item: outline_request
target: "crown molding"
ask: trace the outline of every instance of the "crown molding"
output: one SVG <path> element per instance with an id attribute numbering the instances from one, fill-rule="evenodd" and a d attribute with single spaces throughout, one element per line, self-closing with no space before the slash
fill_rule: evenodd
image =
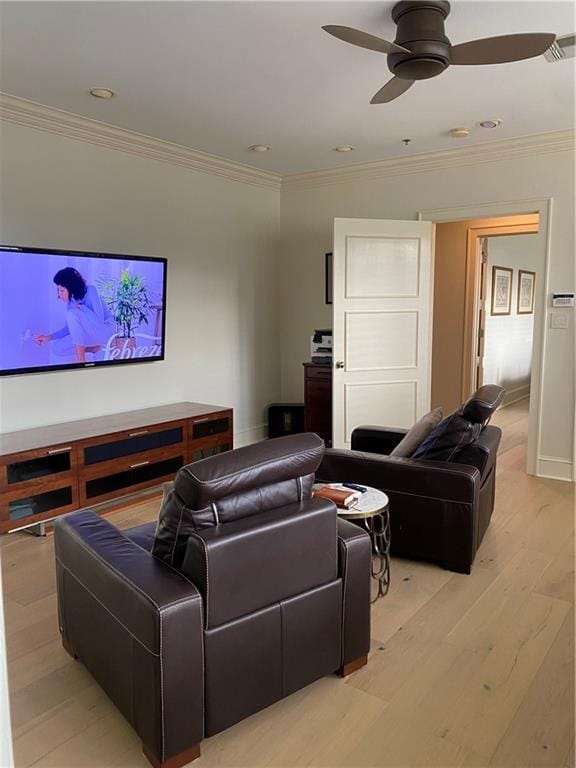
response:
<path id="1" fill-rule="evenodd" d="M 374 181 L 396 176 L 422 173 L 452 167 L 461 167 L 572 150 L 575 145 L 575 132 L 571 130 L 541 134 L 404 157 L 393 157 L 373 162 L 286 175 L 262 170 L 223 158 L 58 109 L 0 92 L 0 119 L 23 126 L 52 133 L 73 139 L 244 183 L 277 191 L 281 189 L 303 189 L 359 181 Z"/>
<path id="2" fill-rule="evenodd" d="M 509 139 L 454 149 L 399 158 L 395 157 L 379 161 L 295 174 L 283 175 L 282 180 L 282 189 L 305 189 L 342 183 L 374 181 L 396 176 L 414 174 L 454 167 L 461 167 L 559 152 L 574 150 L 576 133 L 572 130 L 568 130 Z"/>
<path id="3" fill-rule="evenodd" d="M 68 138 L 170 164 L 256 186 L 279 191 L 281 187 L 281 174 L 265 171 L 217 156 L 197 151 L 184 146 L 152 137 L 34 102 L 0 92 L 0 119 L 23 126 L 56 134 Z"/>

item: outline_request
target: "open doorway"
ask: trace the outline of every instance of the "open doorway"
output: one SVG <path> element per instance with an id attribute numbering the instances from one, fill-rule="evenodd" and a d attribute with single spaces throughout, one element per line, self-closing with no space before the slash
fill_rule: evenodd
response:
<path id="1" fill-rule="evenodd" d="M 506 389 L 505 406 L 529 398 L 533 355 L 534 309 L 534 294 L 536 281 L 540 279 L 536 237 L 534 233 L 503 236 L 497 235 L 483 238 L 481 243 L 482 261 L 482 293 L 485 299 L 480 317 L 476 387 L 485 384 L 496 384 Z"/>
<path id="2" fill-rule="evenodd" d="M 442 406 L 444 413 L 451 412 L 482 384 L 497 384 L 505 388 L 507 394 L 502 408 L 511 408 L 507 415 L 500 414 L 497 421 L 514 422 L 516 440 L 523 435 L 524 450 L 528 441 L 531 382 L 535 350 L 534 335 L 535 295 L 544 278 L 544 262 L 539 233 L 539 216 L 538 212 L 511 216 L 445 221 L 436 225 L 432 370 L 431 382 L 432 406 Z"/>

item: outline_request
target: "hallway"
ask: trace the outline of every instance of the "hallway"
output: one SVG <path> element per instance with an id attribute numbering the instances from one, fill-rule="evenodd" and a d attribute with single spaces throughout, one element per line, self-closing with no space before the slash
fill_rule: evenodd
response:
<path id="1" fill-rule="evenodd" d="M 500 427 L 503 433 L 499 451 L 498 470 L 500 474 L 505 469 L 526 470 L 526 450 L 528 435 L 529 398 L 525 398 L 510 405 L 500 408 L 491 419 L 491 424 Z"/>

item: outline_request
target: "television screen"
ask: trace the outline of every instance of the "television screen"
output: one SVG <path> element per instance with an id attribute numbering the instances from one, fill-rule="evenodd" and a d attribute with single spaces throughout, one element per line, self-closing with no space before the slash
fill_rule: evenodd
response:
<path id="1" fill-rule="evenodd" d="M 0 375 L 15 374 L 70 368 L 123 364 L 164 359 L 165 327 L 166 259 L 0 246 Z"/>

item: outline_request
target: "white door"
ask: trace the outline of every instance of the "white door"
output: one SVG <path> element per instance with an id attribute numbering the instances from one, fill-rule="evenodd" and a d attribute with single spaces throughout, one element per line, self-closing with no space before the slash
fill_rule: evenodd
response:
<path id="1" fill-rule="evenodd" d="M 396 427 L 409 427 L 430 408 L 433 268 L 433 223 L 418 221 L 395 221 L 364 219 L 334 219 L 333 297 L 333 446 L 343 448 L 350 447 L 351 430 L 362 424 Z"/>

